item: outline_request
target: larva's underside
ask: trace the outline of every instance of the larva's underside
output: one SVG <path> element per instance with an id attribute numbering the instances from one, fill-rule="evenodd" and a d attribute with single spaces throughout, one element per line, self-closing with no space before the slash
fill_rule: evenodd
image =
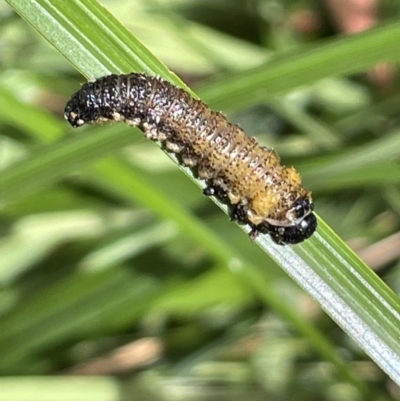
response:
<path id="1" fill-rule="evenodd" d="M 310 193 L 301 186 L 301 178 L 294 168 L 282 166 L 278 155 L 272 150 L 259 145 L 255 139 L 247 136 L 239 126 L 229 123 L 225 116 L 212 110 L 204 103 L 191 97 L 188 93 L 159 78 L 136 73 L 125 75 L 110 75 L 85 84 L 72 97 L 65 107 L 65 118 L 75 127 L 107 120 L 124 121 L 130 125 L 139 127 L 149 139 L 161 142 L 168 151 L 177 154 L 183 165 L 190 167 L 196 176 L 208 183 L 204 193 L 209 196 L 215 196 L 230 206 L 232 220 L 251 225 L 251 234 L 253 238 L 259 233 L 268 233 L 277 244 L 293 244 L 301 242 L 312 235 L 317 225 Z"/>

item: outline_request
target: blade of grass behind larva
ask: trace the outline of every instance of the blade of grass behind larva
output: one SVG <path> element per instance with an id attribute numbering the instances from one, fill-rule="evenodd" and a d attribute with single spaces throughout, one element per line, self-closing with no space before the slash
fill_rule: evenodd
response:
<path id="1" fill-rule="evenodd" d="M 176 78 L 169 74 L 164 66 L 147 53 L 139 43 L 120 26 L 94 1 L 71 1 L 67 3 L 59 1 L 29 1 L 29 5 L 36 5 L 31 9 L 25 8 L 15 0 L 8 0 L 26 19 L 76 65 L 88 78 L 112 71 L 128 71 L 136 68 L 157 73 L 176 82 Z M 373 345 L 357 336 L 363 349 L 372 356 L 393 379 L 400 383 L 400 371 L 388 361 L 397 362 L 400 352 L 393 340 L 397 340 L 397 335 L 388 325 L 388 330 L 385 334 L 378 327 L 382 320 L 381 316 L 385 314 L 385 321 L 398 321 L 398 305 L 392 302 L 395 298 L 381 283 L 376 287 L 371 285 L 371 276 L 366 266 L 360 262 L 356 267 L 351 263 L 355 256 L 342 244 L 336 243 L 332 234 L 320 230 L 325 244 L 332 261 L 342 275 L 344 286 L 335 288 L 334 294 L 341 299 L 346 292 L 351 295 L 354 289 L 351 283 L 347 283 L 345 271 L 352 265 L 361 276 L 363 282 L 376 289 L 373 298 L 380 307 L 379 314 L 375 311 L 374 321 L 366 319 L 363 311 L 366 305 L 358 301 L 356 294 L 354 296 L 355 304 L 344 304 L 341 312 L 342 316 L 354 314 L 364 322 L 365 339 L 369 336 L 377 339 Z M 312 274 L 315 279 L 320 279 L 324 266 L 320 265 L 317 258 L 309 265 L 297 256 L 293 249 L 278 247 L 278 251 L 268 238 L 262 238 L 263 246 L 294 279 L 320 301 L 329 314 L 337 318 L 337 312 L 303 277 L 310 276 L 310 266 L 312 266 Z M 266 289 L 260 288 L 259 284 L 252 274 L 256 270 L 243 268 L 240 273 L 251 281 L 260 294 L 265 296 Z M 300 253 L 309 246 L 318 244 L 314 238 L 304 245 L 298 246 L 294 249 Z M 338 320 L 346 331 L 354 335 L 350 322 Z M 120 55 L 127 47 L 126 43 L 133 45 L 132 55 Z M 293 259 L 288 258 L 289 254 L 299 262 L 298 266 L 308 271 L 293 269 Z M 85 58 L 74 54 L 80 52 L 83 45 L 85 49 Z M 296 61 L 288 57 L 286 67 L 293 63 L 296 70 Z M 320 78 L 324 65 L 317 65 L 319 73 L 315 77 Z M 137 60 L 142 56 L 144 65 L 148 62 L 151 67 L 145 67 Z M 352 71 L 347 65 L 347 70 L 343 67 L 337 74 Z M 87 60 L 88 53 L 95 63 L 93 67 Z M 70 13 L 74 14 L 69 22 L 67 17 Z M 98 31 L 102 32 L 101 40 L 98 40 Z M 377 351 L 385 359 L 377 358 Z M 378 60 L 371 59 L 367 62 L 371 64 Z M 39 13 L 33 16 L 28 11 Z M 51 21 L 51 30 L 46 26 Z M 232 88 L 235 88 L 235 82 L 231 81 Z M 329 276 L 325 283 L 334 278 Z M 365 67 L 365 61 L 358 68 Z M 276 69 L 273 75 L 278 73 Z M 278 74 L 276 78 L 281 79 Z"/>
<path id="2" fill-rule="evenodd" d="M 356 149 L 352 149 L 349 151 L 345 151 L 340 155 L 328 162 L 319 165 L 317 169 L 311 170 L 304 174 L 310 182 L 314 182 L 317 184 L 326 180 L 326 176 L 334 179 L 364 168 L 378 165 L 387 161 L 391 161 L 398 160 L 400 156 L 400 130 L 397 129 L 392 132 L 371 142 L 364 144 Z"/>
<path id="3" fill-rule="evenodd" d="M 3 88 L 0 88 L 0 109 L 2 112 L 1 118 L 24 131 L 26 131 L 35 139 L 45 142 L 51 142 L 62 136 L 64 129 L 60 121 L 51 115 L 38 108 L 35 108 L 30 105 L 27 105 L 7 90 Z M 23 115 L 24 119 L 21 119 L 21 115 Z"/>
<path id="4" fill-rule="evenodd" d="M 5 205 L 42 190 L 58 181 L 64 176 L 94 161 L 111 153 L 116 152 L 123 147 L 130 145 L 141 137 L 134 136 L 122 127 L 115 126 L 108 130 L 102 130 L 95 133 L 89 134 L 79 137 L 69 137 L 63 140 L 37 150 L 20 162 L 3 171 L 0 177 L 0 205 Z"/>
<path id="5" fill-rule="evenodd" d="M 59 0 L 30 0 L 23 2 L 16 0 L 6 0 L 10 5 L 30 24 L 56 48 L 87 78 L 91 79 L 112 73 L 125 73 L 134 71 L 158 74 L 178 85 L 186 87 L 175 74 L 171 73 L 151 52 L 128 31 L 102 6 L 94 0 L 71 0 L 67 1 Z"/>
<path id="6" fill-rule="evenodd" d="M 223 77 L 199 88 L 197 92 L 212 108 L 227 110 L 238 110 L 252 105 L 264 100 L 270 100 L 273 96 L 287 92 L 303 85 L 308 85 L 326 77 L 335 77 L 352 74 L 363 71 L 379 62 L 399 59 L 398 44 L 400 40 L 400 22 L 370 30 L 356 35 L 344 37 L 340 39 L 328 40 L 315 46 L 307 47 L 281 57 L 277 57 L 266 64 L 228 77 Z"/>
<path id="7" fill-rule="evenodd" d="M 60 394 L 67 388 L 68 398 L 74 400 L 84 399 L 88 400 L 105 401 L 116 401 L 121 400 L 121 389 L 118 379 L 110 376 L 103 376 L 82 378 L 78 376 L 65 376 L 52 377 L 48 376 L 45 381 L 42 377 L 26 376 L 28 377 L 3 377 L 0 379 L 1 399 L 11 401 L 31 399 L 37 398 L 33 394 L 40 392 L 40 400 L 60 400 L 65 397 Z"/>

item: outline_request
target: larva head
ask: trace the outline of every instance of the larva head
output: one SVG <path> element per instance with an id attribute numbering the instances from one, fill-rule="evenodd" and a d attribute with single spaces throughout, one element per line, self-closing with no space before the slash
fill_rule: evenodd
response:
<path id="1" fill-rule="evenodd" d="M 74 127 L 79 127 L 85 124 L 94 122 L 100 118 L 100 113 L 99 106 L 96 94 L 92 83 L 88 83 L 83 85 L 79 91 L 74 94 L 68 102 L 65 108 L 64 112 L 64 116 L 67 121 Z"/>
<path id="2" fill-rule="evenodd" d="M 268 233 L 277 244 L 297 244 L 309 238 L 314 232 L 317 226 L 317 220 L 314 214 L 312 213 L 314 206 L 308 193 L 306 196 L 301 197 L 296 200 L 286 214 L 286 218 L 284 221 L 272 220 L 267 220 L 259 226 L 261 232 Z"/>
<path id="3" fill-rule="evenodd" d="M 310 213 L 301 220 L 295 224 L 290 226 L 275 226 L 269 225 L 266 227 L 266 231 L 277 244 L 296 244 L 302 242 L 311 236 L 315 231 L 317 227 L 317 220 L 314 214 Z"/>

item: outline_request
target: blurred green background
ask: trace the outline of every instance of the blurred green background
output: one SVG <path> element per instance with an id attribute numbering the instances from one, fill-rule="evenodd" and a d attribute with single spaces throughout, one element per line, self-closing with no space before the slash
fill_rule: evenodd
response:
<path id="1" fill-rule="evenodd" d="M 64 104 L 86 79 L 61 54 L 6 4 L 0 3 L 0 166 L 6 178 L 0 184 L 0 400 L 242 400 L 330 400 L 399 399 L 399 389 L 304 292 L 235 225 L 153 144 L 143 138 L 139 132 L 121 124 L 89 127 L 74 131 L 63 119 Z M 225 113 L 263 144 L 276 149 L 286 165 L 294 165 L 302 174 L 306 188 L 312 189 L 317 213 L 362 257 L 397 294 L 400 290 L 399 268 L 400 178 L 399 84 L 396 63 L 389 61 L 371 69 L 362 66 L 373 63 L 343 49 L 325 77 L 321 68 L 298 70 L 276 79 L 245 96 L 234 96 L 236 83 L 250 72 L 290 55 L 297 61 L 313 47 L 344 35 L 327 3 L 315 1 L 231 0 L 156 0 L 104 0 L 100 3 L 202 98 Z M 218 253 L 219 244 L 226 243 L 251 266 L 262 266 L 264 278 L 273 294 L 270 306 L 237 271 L 241 268 L 234 256 L 223 258 Z M 304 336 L 303 325 L 313 326 L 338 354 L 345 367 L 338 367 L 315 350 L 319 335 Z M 399 20 L 400 6 L 395 1 L 380 1 L 375 24 L 380 25 Z M 386 61 L 392 53 L 390 42 L 381 55 L 371 54 L 371 60 Z M 185 225 L 199 235 L 192 237 L 182 229 Z M 37 1 L 49 7 L 58 1 Z"/>

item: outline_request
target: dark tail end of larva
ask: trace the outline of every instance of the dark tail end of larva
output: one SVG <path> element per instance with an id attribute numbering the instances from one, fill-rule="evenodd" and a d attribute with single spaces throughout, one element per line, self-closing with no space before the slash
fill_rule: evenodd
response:
<path id="1" fill-rule="evenodd" d="M 194 165 L 184 164 L 190 167 L 197 166 L 193 170 L 194 174 L 202 168 L 208 171 L 208 186 L 204 192 L 207 196 L 215 196 L 231 208 L 231 219 L 251 227 L 250 237 L 254 239 L 258 234 L 269 234 L 273 241 L 280 245 L 300 243 L 310 237 L 316 230 L 317 222 L 310 193 L 302 187 L 300 177 L 294 169 L 288 169 L 280 165 L 279 157 L 271 150 L 261 147 L 254 139 L 247 136 L 240 128 L 229 123 L 223 115 L 211 111 L 205 104 L 190 97 L 188 93 L 159 78 L 141 74 L 134 73 L 126 75 L 110 75 L 85 84 L 71 97 L 65 108 L 65 117 L 74 128 L 106 120 L 119 121 L 123 120 L 130 125 L 136 125 L 145 132 L 147 137 L 164 143 L 169 151 L 189 155 Z M 273 213 L 269 212 L 271 199 L 278 199 Z M 240 180 L 246 170 L 246 177 L 254 180 L 249 187 L 246 180 Z M 266 187 L 273 190 L 271 196 L 267 190 L 260 200 L 260 195 Z M 266 176 L 260 180 L 260 170 Z M 154 130 L 154 136 L 150 135 L 150 130 Z M 238 160 L 238 151 L 242 159 Z"/>
<path id="2" fill-rule="evenodd" d="M 86 83 L 81 87 L 80 91 L 76 92 L 71 98 L 68 102 L 65 108 L 64 113 L 64 117 L 74 128 L 82 126 L 85 124 L 91 123 L 97 121 L 101 117 L 100 112 L 98 105 L 93 102 L 94 96 L 93 97 L 94 89 L 92 83 Z"/>

